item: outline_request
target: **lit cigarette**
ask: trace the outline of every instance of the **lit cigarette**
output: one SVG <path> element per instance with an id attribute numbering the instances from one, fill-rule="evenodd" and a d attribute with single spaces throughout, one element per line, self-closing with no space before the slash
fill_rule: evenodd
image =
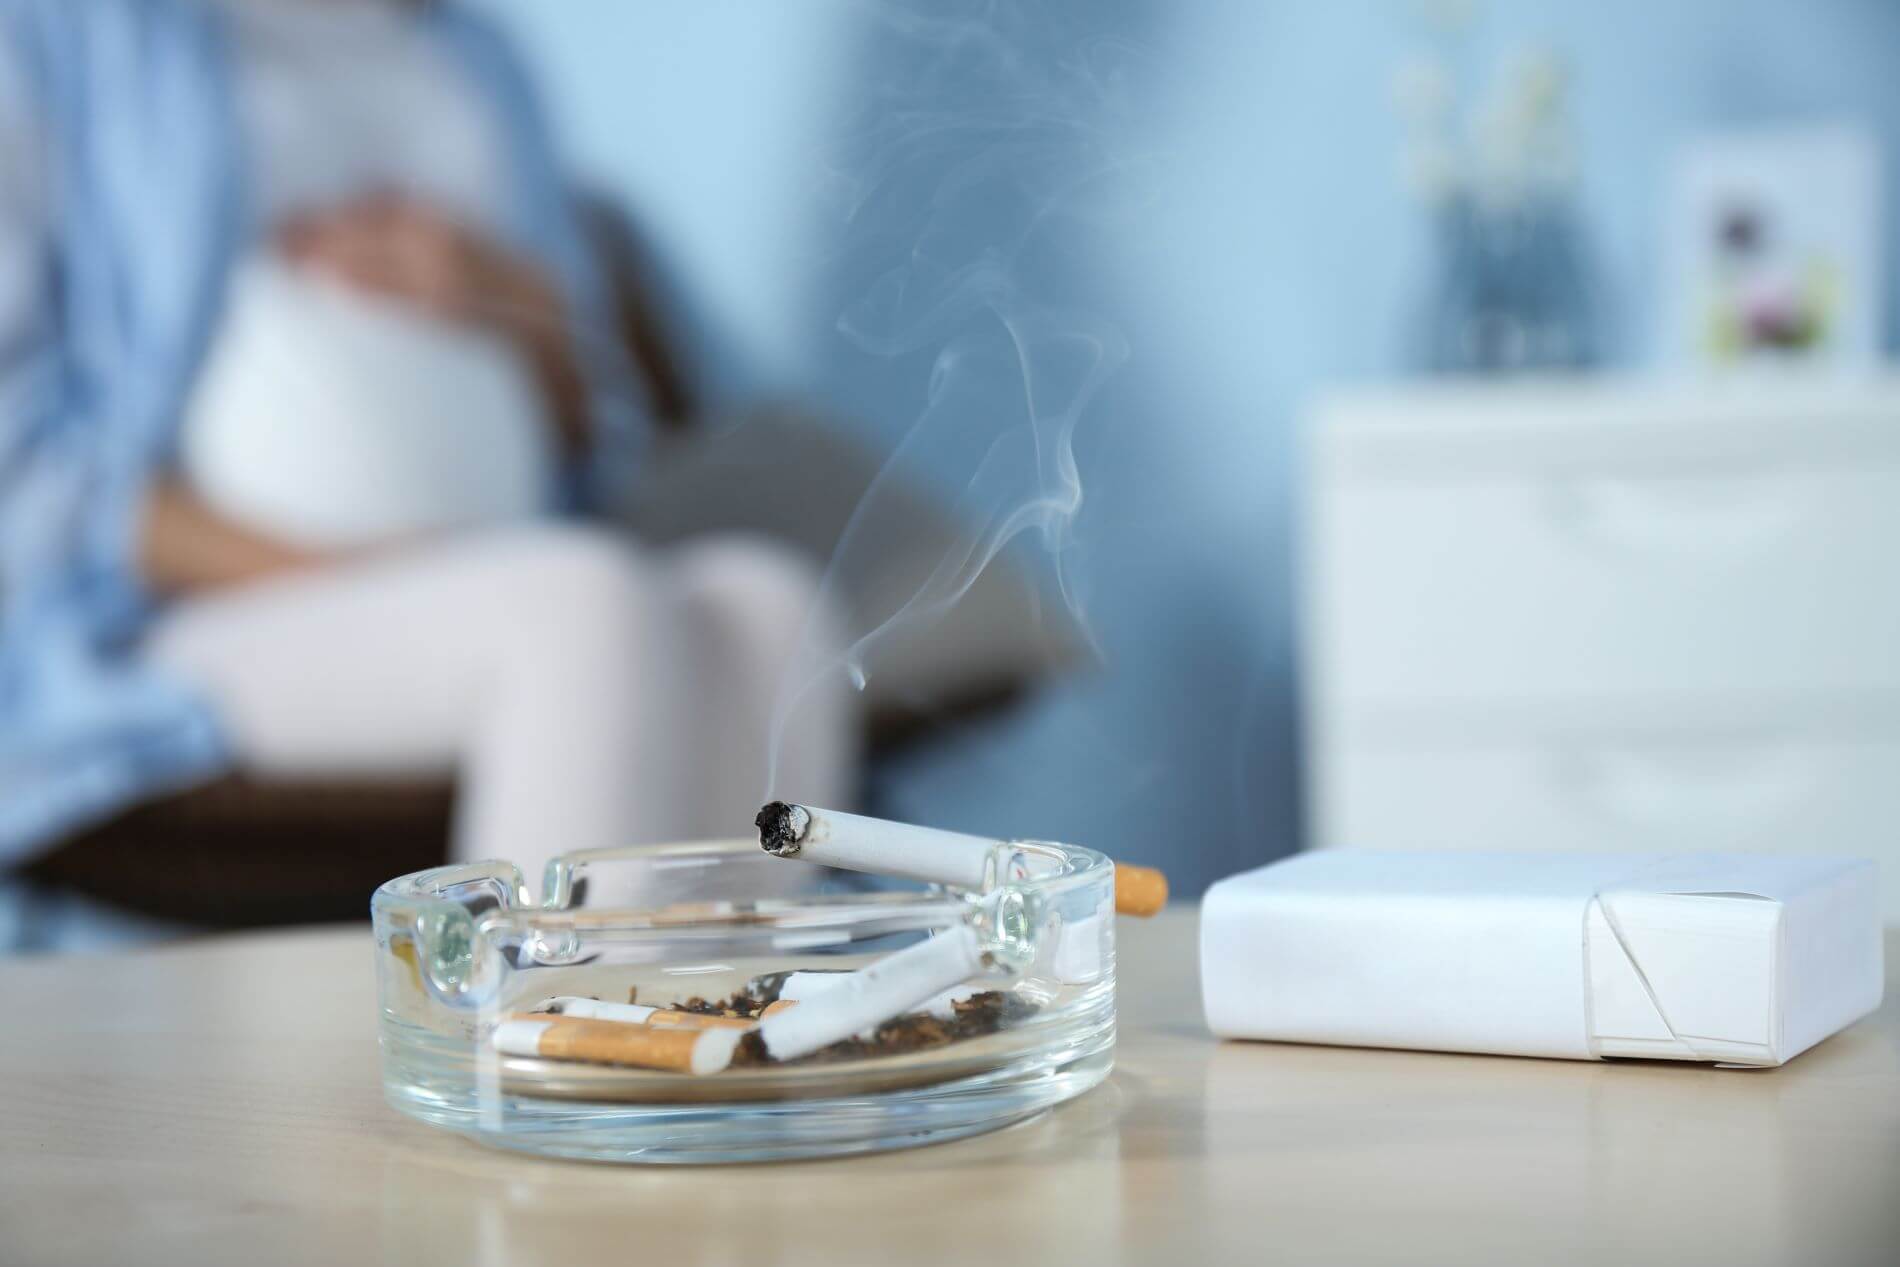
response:
<path id="1" fill-rule="evenodd" d="M 801 859 L 828 866 L 980 891 L 993 887 L 1011 865 L 1035 865 L 1006 842 L 775 801 L 763 806 L 755 820 L 763 849 L 778 857 Z M 1167 877 L 1153 868 L 1115 864 L 1116 911 L 1141 917 L 1157 913 L 1166 903 Z"/>
<path id="2" fill-rule="evenodd" d="M 836 982 L 793 1008 L 774 1013 L 762 1021 L 758 1031 L 771 1059 L 792 1060 L 881 1024 L 888 1019 L 910 1012 L 982 971 L 987 961 L 975 929 L 961 925 L 879 960 L 855 972 L 839 974 Z"/>
<path id="3" fill-rule="evenodd" d="M 492 1044 L 498 1052 L 508 1055 L 623 1065 L 699 1075 L 718 1073 L 728 1067 L 745 1031 L 731 1028 L 689 1029 L 627 1024 L 622 1022 L 552 1016 L 542 1019 L 515 1017 L 502 1021 L 493 1031 Z"/>
<path id="4" fill-rule="evenodd" d="M 757 1022 L 752 1019 L 653 1007 L 636 1004 L 618 1004 L 590 998 L 561 996 L 545 1000 L 536 1006 L 535 1012 L 574 1018 L 692 1029 L 715 1028 L 749 1029 Z"/>
<path id="5" fill-rule="evenodd" d="M 923 827 L 773 801 L 762 808 L 755 821 L 763 848 L 778 857 L 796 857 L 823 865 L 981 891 L 989 887 L 1001 842 Z"/>
<path id="6" fill-rule="evenodd" d="M 784 980 L 779 997 L 781 1003 L 789 1004 L 820 997 L 854 975 L 847 971 L 806 971 L 792 973 Z M 928 998 L 910 1010 L 927 1013 L 941 1020 L 954 1020 L 956 1016 L 955 1004 L 967 1000 L 979 992 L 978 987 L 959 985 Z M 780 1005 L 776 1003 L 764 1010 L 767 1016 Z"/>

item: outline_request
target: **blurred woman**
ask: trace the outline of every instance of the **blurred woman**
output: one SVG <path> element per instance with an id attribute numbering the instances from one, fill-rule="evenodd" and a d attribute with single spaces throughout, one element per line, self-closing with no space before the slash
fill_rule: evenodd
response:
<path id="1" fill-rule="evenodd" d="M 655 555 L 575 516 L 609 501 L 638 455 L 638 388 L 611 340 L 602 282 L 571 214 L 531 92 L 501 39 L 457 5 L 355 0 L 0 0 L 0 858 L 15 857 L 136 800 L 236 767 L 275 777 L 459 774 L 456 855 L 519 859 L 533 877 L 549 853 L 741 828 L 766 786 L 768 714 L 803 645 L 817 587 L 805 566 L 756 544 L 718 541 Z M 796 747 L 783 754 L 778 782 L 815 801 L 848 797 L 853 719 L 841 688 L 805 691 Z"/>

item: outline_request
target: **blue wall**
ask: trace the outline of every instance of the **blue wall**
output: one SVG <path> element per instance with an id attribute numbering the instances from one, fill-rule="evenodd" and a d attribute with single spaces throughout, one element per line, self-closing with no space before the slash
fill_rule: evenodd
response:
<path id="1" fill-rule="evenodd" d="M 1418 4 L 1140 0 L 1000 5 L 636 4 L 627 0 L 493 1 L 541 64 L 581 166 L 637 205 L 727 332 L 717 358 L 732 389 L 814 395 L 881 444 L 893 445 L 921 412 L 931 352 L 876 357 L 838 332 L 839 313 L 912 254 L 917 284 L 941 284 L 942 266 L 1004 244 L 1024 304 L 1078 310 L 1123 332 L 1131 354 L 1076 431 L 1086 495 L 1066 561 L 1081 582 L 1106 661 L 1007 722 L 985 727 L 879 775 L 883 808 L 941 825 L 1083 840 L 1132 859 L 1168 863 L 1184 890 L 1293 848 L 1297 832 L 1290 534 L 1297 402 L 1323 383 L 1398 374 L 1428 262 L 1422 211 L 1399 190 L 1400 131 L 1389 88 L 1402 57 L 1429 42 Z M 1848 116 L 1874 126 L 1890 158 L 1900 137 L 1900 7 L 1880 0 L 1527 3 L 1481 5 L 1463 55 L 1481 66 L 1526 40 L 1550 45 L 1571 63 L 1582 209 L 1612 363 L 1642 365 L 1654 344 L 1663 195 L 1676 149 L 1703 129 Z M 992 432 L 972 418 L 966 445 L 944 436 L 930 477 L 958 485 Z M 1889 331 L 1900 294 L 1900 257 L 1887 264 Z M 1026 138 L 1001 125 L 1005 104 L 1034 122 Z M 986 144 L 1014 152 L 1014 163 L 981 164 Z M 946 191 L 945 172 L 966 172 L 969 184 Z M 981 313 L 953 333 L 983 334 Z"/>

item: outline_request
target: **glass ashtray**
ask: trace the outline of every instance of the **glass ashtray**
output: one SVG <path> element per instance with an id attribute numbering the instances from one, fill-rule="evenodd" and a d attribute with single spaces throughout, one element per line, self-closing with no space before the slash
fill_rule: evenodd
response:
<path id="1" fill-rule="evenodd" d="M 384 1086 L 391 1105 L 415 1118 L 502 1147 L 562 1157 L 653 1163 L 739 1162 L 861 1153 L 960 1138 L 1022 1120 L 1097 1086 L 1111 1069 L 1115 1029 L 1114 864 L 1093 850 L 1044 842 L 1010 842 L 1011 864 L 981 893 L 930 886 L 865 892 L 863 876 L 770 857 L 755 842 L 734 840 L 573 853 L 550 862 L 540 905 L 531 903 L 518 868 L 503 862 L 437 868 L 387 881 L 373 896 Z M 697 1073 L 510 1053 L 498 1048 L 497 1028 L 568 998 L 657 1007 L 749 1032 L 761 1010 L 788 990 L 792 977 L 855 971 L 930 938 L 974 938 L 984 949 L 982 969 L 959 986 L 879 1025 L 794 1060 L 772 1060 L 755 1040 L 720 1072 Z"/>

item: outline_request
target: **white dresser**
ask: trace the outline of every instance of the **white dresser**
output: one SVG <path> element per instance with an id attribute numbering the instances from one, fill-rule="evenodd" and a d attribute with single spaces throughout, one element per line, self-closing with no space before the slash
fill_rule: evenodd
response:
<path id="1" fill-rule="evenodd" d="M 1887 915 L 1900 920 L 1900 377 L 1834 385 L 1773 379 L 1708 387 L 1588 381 L 1494 386 L 1436 386 L 1327 397 L 1310 412 L 1303 540 L 1303 662 L 1310 844 L 1383 848 L 1757 850 L 1858 854 L 1879 860 Z"/>

